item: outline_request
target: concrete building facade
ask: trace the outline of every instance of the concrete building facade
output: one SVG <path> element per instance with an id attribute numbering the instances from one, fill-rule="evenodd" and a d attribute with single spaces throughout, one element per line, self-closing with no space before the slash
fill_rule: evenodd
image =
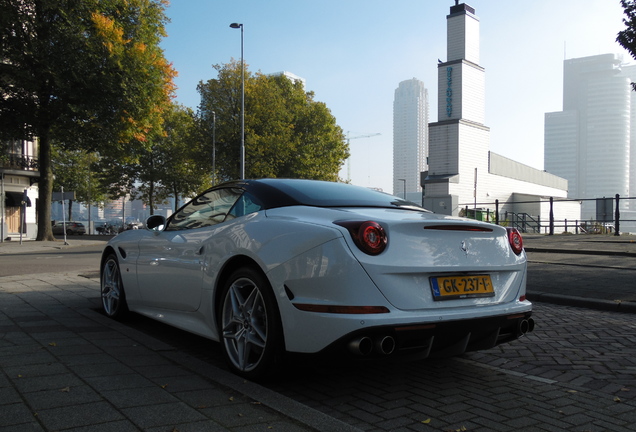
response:
<path id="1" fill-rule="evenodd" d="M 499 215 L 517 215 L 522 212 L 539 221 L 544 221 L 548 219 L 544 203 L 551 198 L 565 198 L 567 194 L 567 180 L 508 159 L 490 151 L 490 129 L 485 124 L 485 70 L 480 64 L 479 21 L 474 8 L 466 4 L 457 4 L 450 8 L 450 13 L 447 17 L 447 61 L 438 63 L 438 121 L 429 125 L 429 146 L 428 169 L 422 173 L 423 206 L 437 213 L 459 215 L 485 213 L 489 219 L 499 202 Z M 580 203 L 560 202 L 554 208 L 556 218 L 575 220 L 579 218 Z"/>
<path id="2" fill-rule="evenodd" d="M 0 142 L 0 241 L 23 239 L 35 239 L 37 235 L 37 216 L 36 212 L 37 206 L 39 171 L 39 164 L 37 156 L 37 141 L 16 140 Z"/>

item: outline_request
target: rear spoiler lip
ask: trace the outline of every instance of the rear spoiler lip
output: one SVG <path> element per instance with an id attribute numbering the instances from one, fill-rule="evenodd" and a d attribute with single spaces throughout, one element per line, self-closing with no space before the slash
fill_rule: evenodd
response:
<path id="1" fill-rule="evenodd" d="M 493 232 L 492 228 L 482 226 L 466 224 L 446 224 L 442 225 L 428 225 L 423 228 L 426 229 L 447 231 L 457 231 L 480 232 Z"/>

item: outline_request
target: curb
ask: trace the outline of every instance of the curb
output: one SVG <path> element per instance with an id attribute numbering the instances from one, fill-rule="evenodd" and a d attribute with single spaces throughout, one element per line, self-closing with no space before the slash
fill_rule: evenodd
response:
<path id="1" fill-rule="evenodd" d="M 580 307 L 604 311 L 627 313 L 636 313 L 636 302 L 613 301 L 609 300 L 593 299 L 581 297 L 539 292 L 527 292 L 527 298 L 531 301 L 541 302 L 565 306 Z"/>
<path id="2" fill-rule="evenodd" d="M 560 249 L 540 247 L 524 247 L 525 252 L 548 253 L 564 254 L 593 255 L 615 256 L 632 257 L 636 257 L 636 253 L 632 252 L 616 251 L 611 251 L 605 250 L 601 251 L 597 250 L 584 250 Z"/>

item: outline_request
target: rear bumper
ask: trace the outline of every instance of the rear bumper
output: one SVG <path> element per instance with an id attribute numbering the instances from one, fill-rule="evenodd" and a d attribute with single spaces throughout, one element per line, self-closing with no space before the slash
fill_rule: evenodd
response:
<path id="1" fill-rule="evenodd" d="M 323 350 L 323 354 L 347 353 L 359 357 L 385 357 L 389 356 L 411 358 L 444 357 L 457 355 L 467 352 L 488 349 L 517 339 L 534 330 L 534 321 L 531 316 L 533 312 L 525 312 L 515 314 L 453 321 L 430 324 L 395 326 L 384 326 L 369 328 L 351 333 L 341 338 Z"/>

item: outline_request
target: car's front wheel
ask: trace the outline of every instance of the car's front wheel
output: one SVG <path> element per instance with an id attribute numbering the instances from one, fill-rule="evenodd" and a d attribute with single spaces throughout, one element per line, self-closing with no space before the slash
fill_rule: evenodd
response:
<path id="1" fill-rule="evenodd" d="M 113 253 L 107 257 L 103 263 L 101 273 L 101 296 L 103 309 L 107 316 L 116 319 L 121 319 L 127 314 L 128 310 L 124 288 L 121 277 L 120 268 L 117 258 Z"/>
<path id="2" fill-rule="evenodd" d="M 233 272 L 224 285 L 221 298 L 220 321 L 221 344 L 224 356 L 234 373 L 250 379 L 264 378 L 273 374 L 281 363 L 284 351 L 284 344 L 282 328 L 279 313 L 271 287 L 265 276 L 255 269 L 246 267 Z"/>

